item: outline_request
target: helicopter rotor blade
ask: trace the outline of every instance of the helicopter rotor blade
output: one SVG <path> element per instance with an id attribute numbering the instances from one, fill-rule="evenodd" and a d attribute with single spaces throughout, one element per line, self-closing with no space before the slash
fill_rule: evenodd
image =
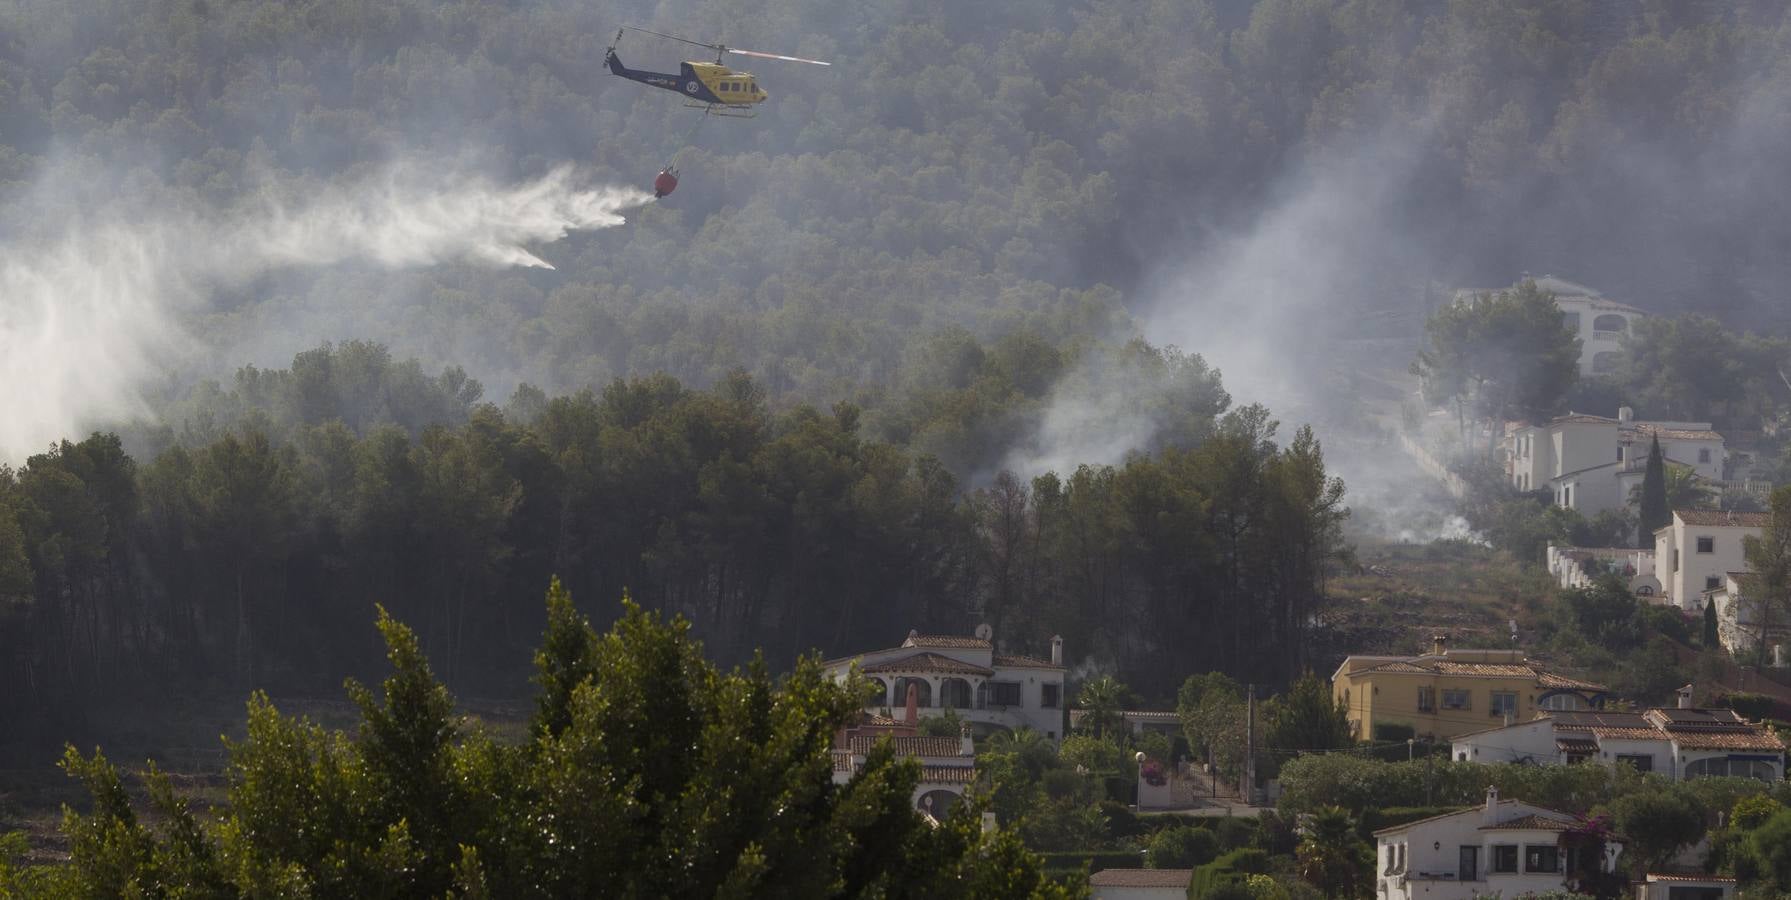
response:
<path id="1" fill-rule="evenodd" d="M 769 59 L 826 66 L 830 67 L 831 63 L 812 59 L 733 48 L 724 48 L 726 52 L 741 55 Z"/>
<path id="2" fill-rule="evenodd" d="M 675 34 L 662 32 L 634 26 L 623 26 L 629 30 L 640 32 L 715 50 L 725 49 L 722 45 L 694 40 Z"/>

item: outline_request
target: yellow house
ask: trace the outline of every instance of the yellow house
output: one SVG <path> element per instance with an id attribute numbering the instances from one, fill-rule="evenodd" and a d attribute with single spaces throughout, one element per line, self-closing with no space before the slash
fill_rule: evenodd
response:
<path id="1" fill-rule="evenodd" d="M 1431 653 L 1414 657 L 1352 655 L 1346 658 L 1333 675 L 1333 696 L 1347 707 L 1354 736 L 1359 740 L 1373 740 L 1375 725 L 1409 725 L 1417 735 L 1445 739 L 1505 723 L 1533 720 L 1539 710 L 1579 710 L 1601 708 L 1608 688 L 1545 671 L 1518 650 L 1478 649 L 1448 649 L 1445 636 L 1436 636 Z"/>

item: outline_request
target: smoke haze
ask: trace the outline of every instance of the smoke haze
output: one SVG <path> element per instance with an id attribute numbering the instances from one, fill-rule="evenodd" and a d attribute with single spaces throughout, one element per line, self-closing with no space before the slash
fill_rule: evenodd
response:
<path id="1" fill-rule="evenodd" d="M 108 209 L 90 216 L 72 215 L 57 227 L 40 224 L 0 248 L 0 382 L 16 388 L 0 423 L 0 461 L 15 462 L 85 428 L 146 413 L 141 390 L 169 361 L 197 349 L 181 326 L 181 316 L 202 309 L 213 292 L 275 270 L 361 262 L 393 269 L 459 261 L 483 266 L 552 268 L 528 247 L 558 240 L 570 233 L 622 224 L 624 211 L 651 198 L 636 189 L 581 187 L 572 167 L 561 167 L 536 180 L 508 186 L 477 177 L 430 177 L 424 167 L 398 164 L 372 177 L 322 188 L 303 201 L 260 200 L 225 213 Z"/>

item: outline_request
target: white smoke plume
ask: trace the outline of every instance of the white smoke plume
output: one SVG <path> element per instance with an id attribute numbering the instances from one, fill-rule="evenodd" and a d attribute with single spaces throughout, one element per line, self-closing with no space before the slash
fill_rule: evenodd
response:
<path id="1" fill-rule="evenodd" d="M 501 185 L 482 178 L 432 177 L 420 167 L 398 166 L 363 181 L 327 187 L 298 203 L 263 200 L 226 213 L 105 209 L 74 215 L 57 228 L 34 227 L 30 234 L 0 243 L 0 462 L 15 462 L 63 437 L 78 437 L 82 429 L 144 413 L 141 389 L 168 361 L 194 347 L 182 326 L 182 315 L 202 310 L 213 292 L 279 269 L 362 262 L 392 269 L 455 261 L 498 267 L 551 267 L 527 247 L 559 240 L 571 232 L 621 225 L 624 211 L 649 201 L 649 195 L 628 188 L 581 188 L 571 166 L 519 185 Z"/>

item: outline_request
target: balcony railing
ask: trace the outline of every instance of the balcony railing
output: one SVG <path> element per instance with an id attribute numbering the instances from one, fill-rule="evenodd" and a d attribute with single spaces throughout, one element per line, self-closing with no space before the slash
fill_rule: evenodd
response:
<path id="1" fill-rule="evenodd" d="M 1593 330 L 1592 335 L 1594 340 L 1615 342 L 1620 341 L 1624 333 L 1619 331 Z"/>

